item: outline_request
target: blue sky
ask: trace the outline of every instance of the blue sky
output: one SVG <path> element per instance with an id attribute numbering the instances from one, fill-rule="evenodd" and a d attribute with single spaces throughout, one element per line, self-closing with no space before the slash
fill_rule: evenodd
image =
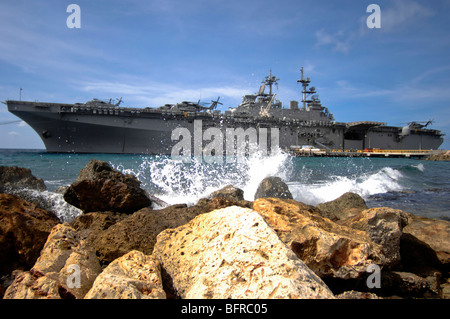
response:
<path id="1" fill-rule="evenodd" d="M 257 92 L 261 81 L 270 70 L 280 78 L 277 96 L 287 108 L 289 100 L 300 100 L 300 87 L 297 82 L 302 65 L 318 91 L 323 105 L 329 108 L 337 121 L 346 122 L 364 120 L 386 122 L 390 125 L 403 125 L 408 122 L 434 120 L 433 128 L 450 134 L 450 1 L 385 0 L 320 0 L 316 1 L 288 0 L 217 0 L 119 1 L 3 0 L 0 4 L 0 101 L 19 98 L 19 88 L 23 88 L 22 100 L 71 103 L 88 101 L 93 98 L 106 99 L 123 97 L 124 106 L 151 107 L 188 100 L 208 102 L 220 96 L 225 108 L 237 106 L 244 94 Z M 0 104 L 0 148 L 45 148 L 38 135 L 25 123 L 4 124 L 18 119 L 7 111 L 5 104 Z M 81 7 L 81 29 L 68 29 L 66 7 L 73 2 Z M 373 2 L 381 7 L 381 29 L 368 29 L 366 7 Z M 450 149 L 450 142 L 446 140 L 441 148 Z"/>

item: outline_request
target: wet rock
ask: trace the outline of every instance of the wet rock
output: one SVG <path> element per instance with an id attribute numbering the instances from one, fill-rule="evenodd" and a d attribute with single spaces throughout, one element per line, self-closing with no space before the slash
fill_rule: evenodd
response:
<path id="1" fill-rule="evenodd" d="M 26 201 L 14 195 L 6 194 L 0 194 L 0 274 L 8 274 L 15 269 L 30 269 L 36 261 L 43 247 L 52 228 L 60 222 L 53 214 L 41 209 L 34 204 Z"/>
<path id="2" fill-rule="evenodd" d="M 182 298 L 333 298 L 333 294 L 318 276 L 317 276 L 282 242 L 273 230 L 258 213 L 250 209 L 233 206 L 197 216 L 187 224 L 174 229 L 168 229 L 159 234 L 156 243 L 153 254 L 161 262 L 164 269 L 172 279 L 173 286 Z"/>
<path id="3" fill-rule="evenodd" d="M 212 198 L 221 197 L 236 201 L 244 200 L 244 191 L 231 185 L 228 185 L 223 188 L 212 193 L 210 197 Z"/>
<path id="4" fill-rule="evenodd" d="M 49 235 L 46 243 L 40 254 L 40 256 L 31 270 L 21 273 L 7 289 L 4 298 L 9 299 L 38 299 L 42 298 L 53 299 L 71 299 L 75 298 L 80 299 L 88 292 L 97 276 L 101 271 L 101 267 L 93 249 L 87 246 L 76 231 L 67 224 L 59 224 L 54 227 Z"/>
<path id="5" fill-rule="evenodd" d="M 165 299 L 166 295 L 163 289 L 161 276 L 160 263 L 154 257 L 145 255 L 138 251 L 132 251 L 115 260 L 107 266 L 103 272 L 97 277 L 90 291 L 86 294 L 85 299 Z"/>
<path id="6" fill-rule="evenodd" d="M 382 246 L 385 259 L 385 266 L 395 266 L 400 260 L 400 241 L 403 228 L 408 224 L 409 214 L 399 210 L 385 207 L 366 209 L 354 217 L 350 217 L 341 221 L 340 224 L 359 230 L 366 232 L 373 242 Z"/>
<path id="7" fill-rule="evenodd" d="M 277 177 L 268 177 L 263 179 L 258 186 L 257 190 L 254 197 L 255 199 L 262 198 L 272 197 L 286 199 L 293 199 L 292 195 L 287 185 L 281 178 Z"/>
<path id="8" fill-rule="evenodd" d="M 46 190 L 46 186 L 43 180 L 32 175 L 32 173 L 30 169 L 18 167 L 14 167 L 0 166 L 0 193 L 6 192 L 10 192 L 11 190 L 24 189 L 24 188 L 42 191 Z"/>
<path id="9" fill-rule="evenodd" d="M 347 192 L 338 198 L 334 200 L 316 205 L 318 209 L 329 215 L 324 216 L 332 220 L 343 219 L 359 214 L 362 211 L 368 208 L 363 198 L 359 195 L 351 192 Z"/>
<path id="10" fill-rule="evenodd" d="M 286 243 L 306 265 L 322 278 L 332 277 L 343 279 L 356 278 L 366 272 L 367 267 L 371 264 L 384 265 L 385 259 L 381 246 L 373 242 L 366 232 L 334 223 L 330 219 L 322 217 L 307 205 L 288 199 L 262 198 L 254 201 L 253 208 L 263 216 L 266 221 L 277 233 L 282 241 Z"/>
<path id="11" fill-rule="evenodd" d="M 125 213 L 132 213 L 142 208 L 150 206 L 151 202 L 145 191 L 140 188 L 140 183 L 133 175 L 123 174 L 111 168 L 108 163 L 96 160 L 91 160 L 80 172 L 78 179 L 64 192 L 64 199 L 70 204 L 86 212 L 105 211 L 111 211 Z"/>
<path id="12" fill-rule="evenodd" d="M 416 239 L 421 242 L 423 249 L 425 243 L 425 248 L 429 247 L 433 250 L 440 264 L 441 265 L 436 265 L 436 262 L 432 253 L 428 252 L 424 257 L 427 257 L 428 262 L 419 256 L 415 256 L 419 259 L 415 262 L 421 262 L 425 264 L 432 262 L 432 266 L 438 267 L 448 272 L 450 271 L 450 223 L 449 221 L 433 219 L 411 215 L 410 216 L 410 223 L 403 229 L 403 233 L 410 235 L 409 240 Z M 415 237 L 411 238 L 411 236 Z"/>

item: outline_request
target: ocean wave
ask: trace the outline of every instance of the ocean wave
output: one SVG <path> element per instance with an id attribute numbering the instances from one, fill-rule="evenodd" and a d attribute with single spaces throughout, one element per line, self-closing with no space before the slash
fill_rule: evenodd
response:
<path id="1" fill-rule="evenodd" d="M 135 175 L 141 182 L 143 188 L 170 204 L 185 203 L 189 205 L 195 204 L 201 198 L 206 197 L 216 190 L 231 184 L 236 187 L 243 189 L 245 199 L 252 200 L 260 181 L 269 176 L 277 176 L 284 179 L 288 179 L 291 168 L 291 156 L 279 150 L 269 157 L 258 152 L 242 159 L 229 161 L 227 158 L 223 163 L 207 163 L 200 159 L 193 157 L 190 163 L 185 163 L 180 160 L 176 160 L 166 156 L 142 157 L 142 161 L 137 168 L 126 168 L 121 164 L 113 166 L 121 172 Z"/>
<path id="2" fill-rule="evenodd" d="M 367 173 L 357 176 L 331 176 L 329 181 L 325 181 L 318 183 L 309 184 L 294 182 L 288 184 L 294 199 L 312 205 L 314 205 L 335 199 L 347 192 L 353 192 L 358 194 L 364 198 L 367 198 L 371 195 L 393 191 L 401 191 L 404 187 L 400 181 L 404 176 L 399 170 L 389 167 L 385 167 L 374 173 Z"/>

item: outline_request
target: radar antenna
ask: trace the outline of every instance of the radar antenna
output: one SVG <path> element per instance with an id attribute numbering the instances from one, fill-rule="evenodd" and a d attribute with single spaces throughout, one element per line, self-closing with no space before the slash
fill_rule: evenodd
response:
<path id="1" fill-rule="evenodd" d="M 269 76 L 266 76 L 264 80 L 260 83 L 262 83 L 265 85 L 263 86 L 268 85 L 269 87 L 269 96 L 272 96 L 272 86 L 274 83 L 277 87 L 278 90 L 278 85 L 277 81 L 279 81 L 279 77 L 278 79 L 277 77 L 272 75 L 272 71 L 270 68 L 270 72 Z M 260 88 L 260 93 L 261 93 L 261 89 Z M 263 88 L 263 87 L 264 86 L 260 87 Z M 263 94 L 259 94 L 262 95 L 264 95 Z"/>
<path id="2" fill-rule="evenodd" d="M 307 96 L 313 94 L 317 93 L 315 89 L 315 87 L 310 87 L 312 88 L 308 89 L 309 83 L 311 82 L 309 77 L 305 79 L 304 78 L 304 71 L 302 66 L 301 69 L 301 79 L 296 81 L 299 83 L 301 83 L 301 84 L 303 88 L 302 92 L 303 96 L 302 100 L 303 104 L 303 109 L 306 109 L 306 103 L 310 103 L 313 101 L 311 100 L 307 100 Z"/>

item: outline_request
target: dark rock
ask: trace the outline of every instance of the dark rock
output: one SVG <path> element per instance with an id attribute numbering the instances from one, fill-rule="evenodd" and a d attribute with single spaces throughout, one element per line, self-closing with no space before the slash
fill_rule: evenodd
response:
<path id="1" fill-rule="evenodd" d="M 7 192 L 16 189 L 24 189 L 24 188 L 37 190 L 40 191 L 45 191 L 46 187 L 43 180 L 32 175 L 31 170 L 26 168 L 0 166 L 0 193 Z"/>
<path id="2" fill-rule="evenodd" d="M 410 234 L 419 241 L 426 244 L 426 246 L 433 250 L 440 264 L 439 268 L 447 272 L 450 271 L 450 222 L 448 221 L 428 218 L 411 215 L 410 222 L 403 230 L 403 234 Z M 420 258 L 415 262 L 420 262 L 424 263 L 433 262 L 435 263 L 434 258 L 428 249 L 428 253 L 421 258 L 418 256 L 415 258 Z M 415 253 L 409 249 L 410 255 Z M 420 246 L 424 249 L 424 245 Z M 436 266 L 435 264 L 429 266 Z M 424 260 L 425 257 L 428 261 Z M 410 236 L 408 239 L 412 239 Z"/>
<path id="3" fill-rule="evenodd" d="M 91 225 L 98 228 L 107 227 L 104 231 L 93 231 L 88 235 L 86 239 L 96 250 L 102 264 L 105 265 L 133 250 L 137 250 L 142 252 L 147 255 L 151 255 L 155 244 L 157 235 L 162 231 L 168 228 L 174 228 L 185 224 L 198 215 L 207 211 L 211 206 L 196 206 L 188 207 L 182 203 L 181 205 L 173 205 L 160 210 L 153 210 L 149 208 L 145 208 L 123 218 L 116 222 L 109 226 L 106 219 L 114 219 L 110 214 L 108 218 L 101 219 L 99 216 L 96 223 L 92 223 Z"/>
<path id="4" fill-rule="evenodd" d="M 0 274 L 9 274 L 12 270 L 21 268 L 26 269 L 31 268 L 39 256 L 40 252 L 43 247 L 52 228 L 59 223 L 58 218 L 53 214 L 41 209 L 34 204 L 23 200 L 15 195 L 5 194 L 0 194 Z"/>
<path id="5" fill-rule="evenodd" d="M 334 200 L 316 205 L 318 209 L 330 216 L 325 216 L 333 220 L 347 218 L 358 214 L 362 211 L 368 208 L 363 198 L 359 195 L 351 192 L 347 192 L 338 198 Z"/>
<path id="6" fill-rule="evenodd" d="M 436 283 L 432 283 L 427 280 L 426 279 L 412 273 L 395 271 L 381 271 L 381 289 L 380 294 L 387 296 L 395 295 L 405 297 L 420 297 L 437 298 L 439 295 L 439 284 L 436 288 Z"/>
<path id="7" fill-rule="evenodd" d="M 281 178 L 277 177 L 267 177 L 261 181 L 254 196 L 255 200 L 259 198 L 266 198 L 271 197 L 283 199 L 293 199 L 292 195 L 287 185 Z"/>
<path id="8" fill-rule="evenodd" d="M 92 213 L 81 214 L 69 224 L 76 230 L 84 240 L 89 237 L 91 242 L 94 242 L 97 236 L 102 232 L 106 230 L 113 225 L 130 215 L 111 212 L 90 212 Z"/>
<path id="9" fill-rule="evenodd" d="M 108 163 L 96 160 L 91 160 L 80 172 L 79 176 L 76 182 L 69 187 L 64 194 L 64 199 L 70 204 L 81 209 L 85 212 L 106 211 L 111 211 L 123 213 L 132 213 L 142 208 L 150 206 L 151 202 L 144 190 L 140 188 L 140 182 L 132 175 L 126 174 L 113 170 Z"/>
<path id="10" fill-rule="evenodd" d="M 228 185 L 223 188 L 212 193 L 210 197 L 213 198 L 217 197 L 221 197 L 237 201 L 242 200 L 244 200 L 244 191 L 231 185 Z"/>

